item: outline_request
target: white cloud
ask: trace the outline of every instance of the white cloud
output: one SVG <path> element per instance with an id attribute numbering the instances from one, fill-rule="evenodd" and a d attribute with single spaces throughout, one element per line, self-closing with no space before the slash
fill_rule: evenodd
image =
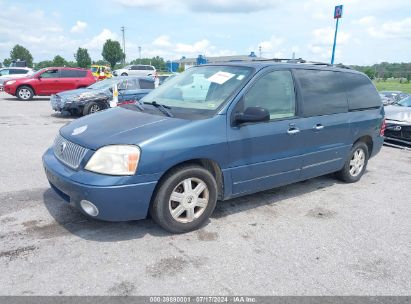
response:
<path id="1" fill-rule="evenodd" d="M 107 39 L 115 40 L 119 40 L 119 38 L 118 34 L 114 33 L 108 29 L 103 29 L 99 34 L 91 38 L 88 42 L 83 44 L 83 47 L 93 50 L 98 49 L 102 49 L 102 48 Z"/>
<path id="2" fill-rule="evenodd" d="M 396 21 L 389 21 L 385 22 L 378 26 L 370 26 L 367 30 L 369 34 L 373 37 L 380 38 L 388 38 L 407 39 L 411 39 L 411 16 L 402 20 Z"/>
<path id="3" fill-rule="evenodd" d="M 80 33 L 84 32 L 84 31 L 87 27 L 88 26 L 86 22 L 81 21 L 77 21 L 75 25 L 71 28 L 70 32 L 73 33 Z"/>
<path id="4" fill-rule="evenodd" d="M 313 60 L 322 60 L 330 58 L 332 50 L 332 45 L 334 40 L 334 36 L 335 30 L 330 27 L 325 27 L 323 28 L 319 28 L 312 31 L 312 38 L 307 47 L 310 52 L 314 55 L 315 59 Z M 343 31 L 339 31 L 337 37 L 337 41 L 338 47 L 336 53 L 336 58 L 340 59 L 342 53 L 340 48 L 349 41 L 351 35 Z"/>
<path id="5" fill-rule="evenodd" d="M 373 24 L 376 22 L 376 17 L 372 16 L 366 16 L 354 21 L 354 22 L 352 23 L 361 25 L 366 26 Z"/>
<path id="6" fill-rule="evenodd" d="M 206 1 L 190 0 L 181 1 L 179 0 L 117 0 L 117 3 L 127 7 L 134 7 L 146 9 L 157 9 L 166 11 L 170 9 L 174 11 L 181 11 L 181 10 L 199 13 L 207 12 L 218 13 L 251 13 L 275 8 L 280 1 L 278 0 L 261 0 L 257 1 L 253 0 L 210 0 Z"/>

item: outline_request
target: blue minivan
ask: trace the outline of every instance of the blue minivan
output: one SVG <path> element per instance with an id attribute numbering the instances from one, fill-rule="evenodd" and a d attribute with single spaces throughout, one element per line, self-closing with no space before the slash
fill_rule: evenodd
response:
<path id="1" fill-rule="evenodd" d="M 358 181 L 365 171 L 368 160 L 379 152 L 383 143 L 384 112 L 381 100 L 370 79 L 363 74 L 342 66 L 297 62 L 255 61 L 205 65 L 191 68 L 171 79 L 136 103 L 127 107 L 109 109 L 74 121 L 61 128 L 52 147 L 45 152 L 43 159 L 46 174 L 52 188 L 65 200 L 90 217 L 110 221 L 122 221 L 144 219 L 149 215 L 166 230 L 177 233 L 187 232 L 200 227 L 212 213 L 218 200 L 225 200 L 335 172 L 337 177 L 349 183 Z"/>

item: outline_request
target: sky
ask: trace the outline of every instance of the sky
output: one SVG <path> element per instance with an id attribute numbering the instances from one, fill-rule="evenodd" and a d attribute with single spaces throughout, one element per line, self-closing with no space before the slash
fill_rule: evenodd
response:
<path id="1" fill-rule="evenodd" d="M 335 63 L 366 65 L 382 62 L 411 62 L 411 0 L 234 0 L 73 0 L 0 0 L 0 62 L 9 57 L 10 50 L 17 43 L 29 49 L 36 62 L 52 59 L 56 55 L 61 55 L 67 60 L 74 60 L 74 54 L 79 46 L 87 48 L 93 60 L 101 59 L 102 47 L 107 38 L 121 41 L 121 26 L 125 27 L 127 61 L 139 58 L 139 45 L 143 58 L 160 56 L 168 60 L 175 60 L 183 57 L 237 55 L 247 55 L 253 50 L 258 56 L 260 47 L 264 58 L 290 58 L 292 53 L 307 60 L 330 62 L 335 25 L 333 14 L 335 5 L 344 5 L 343 19 L 340 19 Z"/>

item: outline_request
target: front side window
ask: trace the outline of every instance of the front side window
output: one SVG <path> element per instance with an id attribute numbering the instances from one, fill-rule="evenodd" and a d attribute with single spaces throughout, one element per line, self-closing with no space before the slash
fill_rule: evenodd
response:
<path id="1" fill-rule="evenodd" d="M 41 74 L 41 78 L 58 78 L 59 76 L 59 70 L 57 69 L 51 69 L 53 70 L 48 70 Z"/>
<path id="2" fill-rule="evenodd" d="M 243 111 L 249 107 L 261 107 L 267 109 L 270 114 L 270 119 L 280 119 L 295 116 L 295 93 L 293 79 L 290 71 L 273 71 L 263 76 L 257 80 L 249 91 L 245 94 L 238 110 Z"/>
<path id="3" fill-rule="evenodd" d="M 244 84 L 252 73 L 253 69 L 248 67 L 234 66 L 201 66 L 191 68 L 167 81 L 161 86 L 144 97 L 142 101 L 147 102 L 155 101 L 158 103 L 171 107 L 171 111 L 201 114 L 206 117 L 213 114 Z"/>

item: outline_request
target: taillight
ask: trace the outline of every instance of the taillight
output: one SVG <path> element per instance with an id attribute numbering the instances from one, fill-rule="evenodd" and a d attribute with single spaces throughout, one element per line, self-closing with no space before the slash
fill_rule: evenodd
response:
<path id="1" fill-rule="evenodd" d="M 384 134 L 386 127 L 386 123 L 385 118 L 384 118 L 381 125 L 380 132 L 380 136 L 382 136 L 383 138 Z"/>

